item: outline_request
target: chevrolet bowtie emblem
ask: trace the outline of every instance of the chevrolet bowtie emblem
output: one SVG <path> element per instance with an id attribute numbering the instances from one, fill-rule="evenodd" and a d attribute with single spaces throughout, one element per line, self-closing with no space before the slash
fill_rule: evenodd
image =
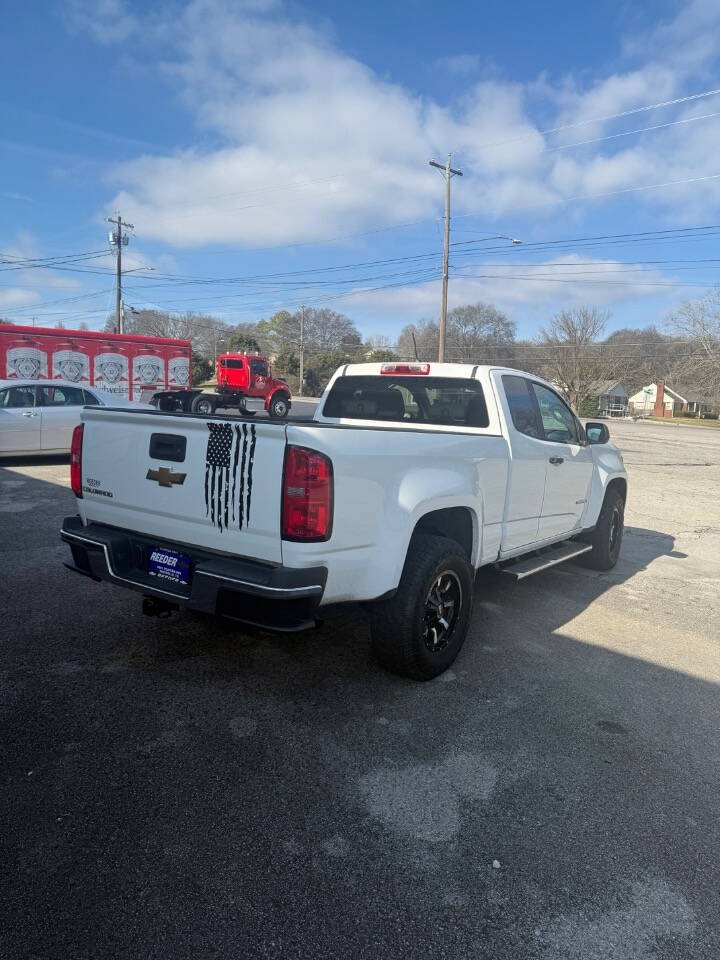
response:
<path id="1" fill-rule="evenodd" d="M 186 473 L 175 473 L 170 469 L 163 467 L 155 470 L 149 469 L 146 475 L 146 479 L 156 481 L 162 487 L 170 487 L 175 484 L 182 485 L 186 477 Z"/>

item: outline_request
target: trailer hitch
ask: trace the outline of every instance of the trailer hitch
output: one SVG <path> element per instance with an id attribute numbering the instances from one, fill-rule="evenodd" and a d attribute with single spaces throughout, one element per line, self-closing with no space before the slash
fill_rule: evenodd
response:
<path id="1" fill-rule="evenodd" d="M 179 610 L 179 605 L 162 599 L 151 596 L 143 596 L 142 611 L 144 615 L 162 618 L 168 618 L 175 611 Z"/>

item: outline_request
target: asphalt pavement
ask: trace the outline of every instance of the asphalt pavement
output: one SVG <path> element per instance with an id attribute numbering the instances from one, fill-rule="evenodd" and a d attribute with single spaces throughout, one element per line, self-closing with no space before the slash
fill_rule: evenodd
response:
<path id="1" fill-rule="evenodd" d="M 61 518 L 75 511 L 63 460 L 0 463 L 0 911 L 0 958 L 33 958 L 464 958 L 563 960 L 715 960 L 720 954 L 720 430 L 640 424 L 610 425 L 629 467 L 630 491 L 622 558 L 610 574 L 566 564 L 516 585 L 495 572 L 479 574 L 470 636 L 452 671 L 426 685 L 385 674 L 373 659 L 364 614 L 356 608 L 317 631 L 289 637 L 244 632 L 236 625 L 180 613 L 164 621 L 142 617 L 138 595 L 82 578 L 62 567 L 69 553 L 57 536 Z"/>

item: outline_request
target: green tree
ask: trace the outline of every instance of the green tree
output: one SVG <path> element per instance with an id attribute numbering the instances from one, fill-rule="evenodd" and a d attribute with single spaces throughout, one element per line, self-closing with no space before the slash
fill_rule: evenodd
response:
<path id="1" fill-rule="evenodd" d="M 393 361 L 397 358 L 397 354 L 392 349 L 371 349 L 364 357 L 365 361 L 369 362 L 380 363 Z"/>
<path id="2" fill-rule="evenodd" d="M 346 349 L 339 347 L 334 349 L 317 351 L 306 360 L 305 373 L 305 389 L 308 395 L 317 396 L 323 391 L 329 380 L 337 368 L 358 358 Z"/>
<path id="3" fill-rule="evenodd" d="M 240 333 L 233 333 L 228 339 L 227 344 L 224 348 L 225 352 L 237 353 L 260 352 L 260 347 L 255 336 L 248 333 L 242 332 Z"/>
<path id="4" fill-rule="evenodd" d="M 213 373 L 213 367 L 212 362 L 197 352 L 192 351 L 192 381 L 194 385 L 201 384 L 209 380 Z"/>
<path id="5" fill-rule="evenodd" d="M 298 376 L 300 371 L 300 363 L 299 356 L 291 348 L 283 348 L 277 353 L 273 362 L 273 369 L 282 375 L 287 376 Z"/>
<path id="6" fill-rule="evenodd" d="M 263 350 L 267 352 L 274 357 L 283 350 L 288 348 L 292 349 L 299 345 L 300 335 L 300 322 L 288 310 L 279 310 L 268 319 L 259 321 L 257 325 L 257 334 L 263 346 Z"/>
<path id="7" fill-rule="evenodd" d="M 591 396 L 586 396 L 581 402 L 577 411 L 577 412 L 580 417 L 592 419 L 598 416 L 598 401 L 597 397 Z"/>

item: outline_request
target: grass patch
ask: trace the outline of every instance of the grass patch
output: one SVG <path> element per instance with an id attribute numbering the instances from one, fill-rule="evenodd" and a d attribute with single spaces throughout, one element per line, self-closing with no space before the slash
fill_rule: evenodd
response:
<path id="1" fill-rule="evenodd" d="M 682 425 L 686 426 L 720 428 L 720 420 L 702 419 L 680 417 L 664 418 L 657 418 L 650 417 L 646 418 L 641 418 L 643 421 L 654 424 Z"/>

